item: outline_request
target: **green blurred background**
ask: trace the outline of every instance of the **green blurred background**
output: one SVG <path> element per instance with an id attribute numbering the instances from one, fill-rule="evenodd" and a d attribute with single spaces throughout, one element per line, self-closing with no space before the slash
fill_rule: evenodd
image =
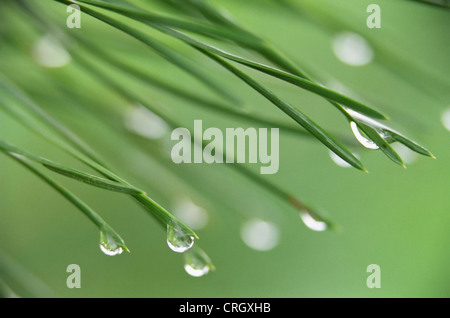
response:
<path id="1" fill-rule="evenodd" d="M 49 173 L 91 205 L 124 239 L 132 253 L 111 257 L 102 254 L 98 246 L 99 232 L 86 218 L 52 189 L 4 155 L 0 156 L 0 249 L 46 284 L 56 297 L 450 297 L 450 199 L 450 138 L 448 112 L 450 108 L 449 10 L 410 1 L 323 0 L 317 1 L 220 0 L 211 2 L 225 10 L 241 25 L 268 40 L 325 85 L 369 103 L 391 116 L 391 125 L 430 149 L 438 160 L 404 154 L 408 169 L 397 166 L 378 151 L 366 150 L 356 143 L 351 150 L 359 155 L 370 174 L 336 165 L 330 157 L 328 149 L 311 138 L 284 132 L 280 136 L 280 168 L 278 174 L 262 176 L 300 198 L 325 210 L 343 228 L 339 233 L 310 231 L 300 220 L 298 211 L 225 165 L 174 165 L 167 154 L 170 144 L 170 132 L 153 141 L 128 131 L 124 120 L 132 105 L 94 80 L 73 62 L 59 68 L 47 68 L 38 63 L 33 51 L 43 34 L 30 19 L 8 1 L 0 4 L 0 72 L 16 83 L 46 110 L 72 129 L 95 149 L 121 175 L 146 190 L 149 195 L 171 211 L 176 211 L 179 200 L 191 201 L 207 212 L 207 226 L 196 231 L 200 237 L 199 243 L 212 260 L 217 270 L 199 278 L 190 277 L 183 269 L 183 258 L 167 248 L 164 231 L 146 212 L 125 196 L 98 189 Z M 68 30 L 93 39 L 112 54 L 182 88 L 212 99 L 220 99 L 198 82 L 155 54 L 142 44 L 90 17 L 82 16 L 82 29 Z M 190 102 L 144 84 L 105 66 L 110 75 L 187 127 L 193 127 L 193 119 L 202 119 L 204 127 L 251 127 L 251 123 L 197 107 Z M 270 89 L 309 115 L 327 130 L 353 140 L 348 124 L 323 98 L 265 76 L 248 71 Z M 286 123 L 292 122 L 272 105 L 230 74 L 184 45 L 152 32 L 203 67 L 229 91 L 239 98 L 248 112 Z M 1 112 L 0 117 L 0 138 L 34 152 L 75 167 L 82 166 Z M 369 64 L 356 67 L 344 63 L 333 53 L 333 42 L 342 31 L 359 33 L 373 46 L 374 58 Z M 278 229 L 279 241 L 268 251 L 253 250 L 243 242 L 240 232 L 244 223 L 253 219 L 266 220 Z M 34 3 L 64 29 L 67 15 L 64 5 L 40 0 Z M 382 23 L 381 29 L 368 29 L 366 7 L 372 3 L 380 4 Z M 370 289 L 366 286 L 367 268 L 371 263 L 381 266 L 381 289 Z M 78 264 L 81 268 L 81 289 L 69 289 L 66 285 L 68 264 Z M 133 2 L 158 12 L 175 13 L 158 1 Z M 216 45 L 261 60 L 258 56 L 228 44 Z"/>

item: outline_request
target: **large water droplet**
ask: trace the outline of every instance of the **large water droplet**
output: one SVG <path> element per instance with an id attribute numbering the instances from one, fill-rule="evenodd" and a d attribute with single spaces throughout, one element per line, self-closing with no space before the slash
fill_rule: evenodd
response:
<path id="1" fill-rule="evenodd" d="M 103 253 L 110 256 L 118 255 L 122 253 L 123 249 L 120 245 L 111 235 L 104 231 L 100 231 L 100 248 Z"/>
<path id="2" fill-rule="evenodd" d="M 138 105 L 138 107 L 135 107 L 128 112 L 125 116 L 125 124 L 128 129 L 134 133 L 146 138 L 153 139 L 157 139 L 162 137 L 169 129 L 168 124 L 161 118 L 142 105 Z"/>
<path id="3" fill-rule="evenodd" d="M 335 36 L 333 40 L 333 50 L 338 59 L 345 63 L 349 65 L 356 66 L 361 66 L 369 63 L 373 60 L 374 54 L 373 50 L 368 42 L 361 36 L 355 33 L 351 32 L 342 32 Z"/>
<path id="4" fill-rule="evenodd" d="M 194 243 L 194 237 L 185 233 L 179 226 L 169 226 L 168 224 L 167 229 L 167 243 L 170 249 L 175 252 L 179 253 L 183 253 L 190 249 L 193 245 Z"/>
<path id="5" fill-rule="evenodd" d="M 210 270 L 210 262 L 206 255 L 202 255 L 196 251 L 191 250 L 184 254 L 185 260 L 184 270 L 191 276 L 196 277 L 200 277 L 206 275 Z"/>
<path id="6" fill-rule="evenodd" d="M 450 108 L 444 111 L 441 118 L 442 122 L 442 123 L 446 129 L 450 131 Z"/>
<path id="7" fill-rule="evenodd" d="M 64 47 L 62 47 L 55 37 L 51 35 L 46 35 L 41 37 L 34 47 L 32 52 L 35 60 L 40 64 L 46 67 L 52 68 L 56 68 L 61 67 L 67 64 L 71 61 L 71 57 Z"/>
<path id="8" fill-rule="evenodd" d="M 266 251 L 274 248 L 279 242 L 279 231 L 277 226 L 270 222 L 268 222 L 258 219 L 255 219 L 245 222 L 241 230 L 241 237 L 245 244 L 251 248 L 257 250 L 262 251 Z"/>
<path id="9" fill-rule="evenodd" d="M 363 136 L 360 132 L 358 127 L 356 123 L 352 121 L 350 124 L 351 129 L 356 139 L 365 147 L 369 149 L 379 149 L 379 147 L 371 140 Z"/>
<path id="10" fill-rule="evenodd" d="M 320 221 L 313 217 L 309 211 L 304 210 L 300 212 L 300 216 L 303 222 L 306 226 L 312 230 L 317 231 L 325 231 L 328 227 L 326 223 L 322 221 Z"/>
<path id="11" fill-rule="evenodd" d="M 174 207 L 172 210 L 175 215 L 183 222 L 192 229 L 196 230 L 204 228 L 208 222 L 208 214 L 206 210 L 201 207 L 197 205 L 191 200 L 185 197 L 183 197 L 176 200 Z"/>

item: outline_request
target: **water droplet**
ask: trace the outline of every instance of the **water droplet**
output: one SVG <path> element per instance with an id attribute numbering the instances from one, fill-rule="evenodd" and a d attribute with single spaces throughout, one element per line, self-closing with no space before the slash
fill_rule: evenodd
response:
<path id="1" fill-rule="evenodd" d="M 391 144 L 392 143 L 396 141 L 391 132 L 386 130 L 378 130 L 378 131 L 380 135 L 386 142 Z"/>
<path id="2" fill-rule="evenodd" d="M 139 105 L 126 113 L 124 120 L 127 128 L 134 133 L 146 138 L 153 139 L 157 139 L 162 137 L 168 132 L 169 128 L 168 124 L 162 119 L 148 109 L 141 105 Z"/>
<path id="3" fill-rule="evenodd" d="M 35 45 L 33 49 L 33 56 L 36 61 L 40 64 L 46 67 L 52 68 L 56 68 L 61 67 L 67 64 L 71 61 L 71 57 L 65 48 L 61 46 L 61 45 L 54 36 L 47 34 L 49 35 L 42 36 L 39 40 Z"/>
<path id="4" fill-rule="evenodd" d="M 313 217 L 309 211 L 304 210 L 300 212 L 300 216 L 303 222 L 306 226 L 312 230 L 317 231 L 325 231 L 328 227 L 326 223 L 322 221 L 320 221 Z"/>
<path id="5" fill-rule="evenodd" d="M 191 250 L 184 254 L 185 260 L 184 268 L 187 273 L 191 276 L 196 277 L 200 277 L 205 275 L 209 272 L 211 268 L 211 264 L 209 259 L 206 254 Z"/>
<path id="6" fill-rule="evenodd" d="M 375 120 L 365 115 L 348 108 L 345 108 L 346 112 L 351 116 L 357 121 L 361 123 L 363 123 L 377 130 L 378 131 L 388 131 L 390 128 Z"/>
<path id="7" fill-rule="evenodd" d="M 169 226 L 168 224 L 167 229 L 167 243 L 171 250 L 178 253 L 183 253 L 190 249 L 193 246 L 194 242 L 194 237 L 185 233 L 180 227 L 176 226 Z"/>
<path id="8" fill-rule="evenodd" d="M 7 152 L 12 156 L 15 157 L 21 160 L 25 160 L 26 162 L 27 158 L 25 156 L 15 153 L 11 152 Z"/>
<path id="9" fill-rule="evenodd" d="M 446 129 L 450 131 L 450 108 L 444 111 L 441 118 L 443 124 Z"/>
<path id="10" fill-rule="evenodd" d="M 350 122 L 351 129 L 354 135 L 359 142 L 365 147 L 369 149 L 379 149 L 379 147 L 371 140 L 363 136 L 360 132 L 358 128 L 356 123 L 352 121 L 353 122 Z"/>
<path id="11" fill-rule="evenodd" d="M 333 162 L 337 164 L 337 165 L 341 167 L 346 168 L 352 167 L 351 165 L 337 155 L 332 151 L 330 149 L 329 154 Z M 359 155 L 355 154 L 354 155 L 355 157 L 359 159 L 360 158 Z"/>
<path id="12" fill-rule="evenodd" d="M 274 248 L 279 242 L 279 231 L 277 226 L 272 223 L 268 222 L 258 219 L 255 219 L 245 222 L 241 230 L 241 237 L 245 244 L 251 248 L 257 250 L 262 251 L 266 251 Z"/>
<path id="13" fill-rule="evenodd" d="M 183 222 L 192 229 L 196 230 L 204 228 L 208 222 L 208 213 L 201 207 L 197 205 L 192 201 L 188 198 L 185 197 L 177 199 L 177 200 L 173 209 L 172 210 L 175 215 Z"/>
<path id="14" fill-rule="evenodd" d="M 333 50 L 338 59 L 345 63 L 349 65 L 356 66 L 360 66 L 365 65 L 369 63 L 373 60 L 374 56 L 373 50 L 368 42 L 363 37 L 358 34 L 351 32 L 342 32 L 335 36 L 333 40 Z"/>
<path id="15" fill-rule="evenodd" d="M 111 235 L 104 231 L 100 231 L 100 248 L 103 253 L 110 256 L 118 255 L 122 253 L 123 249 L 120 245 Z"/>

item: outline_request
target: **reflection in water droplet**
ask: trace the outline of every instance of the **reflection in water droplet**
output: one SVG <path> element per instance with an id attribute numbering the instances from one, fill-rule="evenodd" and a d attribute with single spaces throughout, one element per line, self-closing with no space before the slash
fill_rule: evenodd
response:
<path id="1" fill-rule="evenodd" d="M 185 233 L 182 229 L 177 226 L 169 226 L 168 224 L 167 229 L 167 243 L 170 249 L 175 252 L 179 253 L 183 253 L 190 249 L 193 246 L 194 242 L 194 237 Z"/>
<path id="2" fill-rule="evenodd" d="M 332 151 L 330 149 L 329 154 L 333 162 L 337 164 L 338 166 L 346 168 L 352 167 L 351 165 L 337 155 Z M 359 159 L 360 157 L 356 154 L 354 154 L 355 157 Z"/>
<path id="3" fill-rule="evenodd" d="M 184 270 L 191 276 L 196 277 L 200 277 L 206 275 L 210 270 L 210 262 L 207 256 L 205 255 L 200 254 L 192 250 L 190 250 L 184 254 L 185 260 Z"/>
<path id="4" fill-rule="evenodd" d="M 444 111 L 441 118 L 443 124 L 446 129 L 450 131 L 450 108 Z"/>
<path id="5" fill-rule="evenodd" d="M 271 249 L 275 247 L 279 242 L 279 231 L 277 227 L 272 223 L 264 221 L 258 219 L 255 219 L 245 222 L 241 230 L 241 237 L 245 244 L 249 246 L 250 248 L 261 251 L 266 251 Z"/>
<path id="6" fill-rule="evenodd" d="M 349 32 L 342 32 L 335 36 L 333 40 L 333 50 L 336 56 L 343 62 L 350 65 L 355 66 L 361 66 L 370 63 L 373 59 L 374 53 L 369 43 L 361 36 L 355 33 Z"/>
<path id="7" fill-rule="evenodd" d="M 123 249 L 113 237 L 106 232 L 101 230 L 100 235 L 100 248 L 103 253 L 110 256 L 118 255 L 122 253 Z"/>
<path id="8" fill-rule="evenodd" d="M 208 213 L 201 207 L 197 205 L 192 201 L 188 198 L 183 197 L 177 200 L 173 209 L 172 210 L 175 215 L 183 222 L 192 229 L 196 230 L 204 228 L 208 222 Z"/>
<path id="9" fill-rule="evenodd" d="M 138 107 L 135 107 L 128 112 L 126 114 L 124 119 L 126 127 L 131 131 L 143 137 L 151 139 L 157 139 L 161 137 L 168 132 L 169 128 L 168 124 L 162 119 L 148 109 L 141 105 L 138 105 Z"/>
<path id="10" fill-rule="evenodd" d="M 185 264 L 184 267 L 185 271 L 190 275 L 194 277 L 200 277 L 206 275 L 209 271 L 209 267 L 206 265 L 200 268 L 197 268 L 195 267 L 190 264 Z"/>
<path id="11" fill-rule="evenodd" d="M 365 147 L 369 149 L 379 149 L 379 147 L 371 140 L 363 136 L 360 132 L 358 128 L 356 123 L 352 121 L 353 122 L 350 122 L 351 129 L 354 135 L 359 142 Z"/>
<path id="12" fill-rule="evenodd" d="M 324 231 L 327 229 L 327 225 L 325 222 L 316 220 L 317 219 L 313 218 L 309 211 L 304 210 L 300 212 L 300 216 L 303 222 L 306 226 L 312 230 L 317 231 Z"/>
<path id="13" fill-rule="evenodd" d="M 46 35 L 41 37 L 35 45 L 33 49 L 33 56 L 36 61 L 40 64 L 46 67 L 52 68 L 56 68 L 61 67 L 67 64 L 71 61 L 71 56 L 52 35 Z"/>

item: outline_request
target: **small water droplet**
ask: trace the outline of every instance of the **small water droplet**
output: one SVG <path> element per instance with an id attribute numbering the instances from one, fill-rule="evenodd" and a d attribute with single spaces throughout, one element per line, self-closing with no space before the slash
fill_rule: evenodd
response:
<path id="1" fill-rule="evenodd" d="M 185 197 L 183 197 L 176 200 L 174 208 L 172 209 L 174 214 L 183 222 L 192 229 L 197 230 L 204 228 L 208 222 L 208 212 L 201 207 L 197 205 L 191 200 Z"/>
<path id="2" fill-rule="evenodd" d="M 356 66 L 360 66 L 365 65 L 371 62 L 374 57 L 374 53 L 372 48 L 368 42 L 363 37 L 358 34 L 351 32 L 342 32 L 335 36 L 333 40 L 333 50 L 338 59 L 345 63 L 349 65 Z"/>
<path id="3" fill-rule="evenodd" d="M 194 237 L 185 233 L 180 227 L 176 226 L 169 226 L 168 224 L 167 229 L 167 243 L 170 249 L 175 252 L 179 253 L 183 253 L 190 249 L 193 246 L 194 242 Z"/>
<path id="4" fill-rule="evenodd" d="M 10 155 L 21 160 L 25 160 L 26 162 L 27 158 L 22 155 L 16 153 L 10 152 L 8 152 Z"/>
<path id="5" fill-rule="evenodd" d="M 275 224 L 258 219 L 252 219 L 243 224 L 241 231 L 241 237 L 245 244 L 251 248 L 257 250 L 262 251 L 266 251 L 272 249 L 279 244 L 279 232 L 278 228 Z"/>
<path id="6" fill-rule="evenodd" d="M 328 227 L 326 223 L 322 221 L 320 221 L 314 218 L 309 211 L 304 210 L 300 212 L 300 216 L 303 222 L 306 226 L 312 230 L 317 231 L 325 231 Z"/>
<path id="7" fill-rule="evenodd" d="M 35 45 L 33 49 L 33 56 L 36 61 L 40 64 L 46 67 L 52 68 L 56 68 L 61 67 L 67 64 L 71 61 L 71 56 L 67 51 L 57 40 L 54 36 L 49 34 L 41 37 Z"/>
<path id="8" fill-rule="evenodd" d="M 369 149 L 379 149 L 379 147 L 371 140 L 363 136 L 360 132 L 358 128 L 356 123 L 352 121 L 353 122 L 350 122 L 351 129 L 356 139 L 365 147 Z"/>
<path id="9" fill-rule="evenodd" d="M 126 113 L 124 120 L 127 128 L 134 133 L 146 138 L 153 139 L 157 139 L 162 137 L 168 132 L 169 128 L 168 124 L 161 118 L 142 105 L 138 105 L 138 107 L 135 107 Z"/>
<path id="10" fill-rule="evenodd" d="M 348 108 L 345 108 L 345 111 L 358 122 L 363 123 L 377 130 L 378 131 L 386 131 L 390 128 L 373 119 L 365 115 Z"/>
<path id="11" fill-rule="evenodd" d="M 115 239 L 105 231 L 101 231 L 100 234 L 100 248 L 103 253 L 110 256 L 120 255 L 123 251 L 123 249 Z"/>
<path id="12" fill-rule="evenodd" d="M 334 163 L 341 167 L 346 168 L 352 167 L 351 165 L 337 155 L 332 151 L 330 149 L 329 154 L 331 158 Z M 359 155 L 355 154 L 354 155 L 355 157 L 359 159 L 360 158 Z"/>
<path id="13" fill-rule="evenodd" d="M 444 111 L 441 118 L 442 122 L 442 123 L 446 129 L 450 131 L 450 108 Z"/>
<path id="14" fill-rule="evenodd" d="M 191 250 L 184 254 L 185 260 L 184 268 L 187 273 L 191 276 L 196 277 L 201 277 L 205 275 L 209 272 L 211 267 L 209 259 L 206 255 L 201 254 L 196 251 Z"/>

